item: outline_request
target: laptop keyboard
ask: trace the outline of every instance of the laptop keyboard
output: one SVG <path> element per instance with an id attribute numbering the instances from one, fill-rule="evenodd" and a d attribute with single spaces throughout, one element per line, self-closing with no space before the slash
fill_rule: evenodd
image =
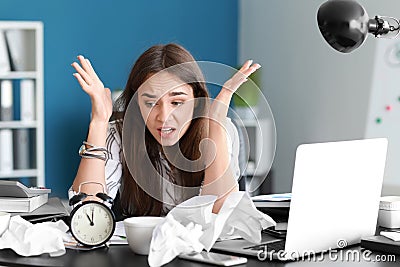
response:
<path id="1" fill-rule="evenodd" d="M 285 249 L 285 240 L 279 240 L 272 242 L 258 245 L 250 247 L 245 248 L 247 249 L 254 250 L 261 250 L 265 251 L 265 247 L 267 248 L 267 252 L 275 251 L 276 252 L 280 251 Z"/>

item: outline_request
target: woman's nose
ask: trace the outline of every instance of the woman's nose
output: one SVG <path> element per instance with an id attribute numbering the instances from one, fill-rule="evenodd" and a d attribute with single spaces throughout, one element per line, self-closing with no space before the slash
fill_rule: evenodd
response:
<path id="1" fill-rule="evenodd" d="M 164 122 L 167 121 L 171 114 L 172 110 L 166 105 L 161 104 L 157 113 L 157 120 Z"/>

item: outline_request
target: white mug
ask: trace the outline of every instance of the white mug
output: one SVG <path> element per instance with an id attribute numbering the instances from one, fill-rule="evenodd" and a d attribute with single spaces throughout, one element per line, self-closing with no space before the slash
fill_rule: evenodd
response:
<path id="1" fill-rule="evenodd" d="M 149 253 L 150 245 L 154 228 L 160 223 L 166 219 L 162 217 L 142 216 L 140 217 L 134 217 L 128 218 L 124 220 L 124 226 L 128 243 L 131 250 L 137 254 L 144 255 L 148 255 Z"/>

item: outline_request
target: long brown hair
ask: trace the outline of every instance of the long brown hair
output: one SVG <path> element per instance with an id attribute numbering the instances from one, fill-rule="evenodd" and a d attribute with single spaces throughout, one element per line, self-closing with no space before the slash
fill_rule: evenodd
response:
<path id="1" fill-rule="evenodd" d="M 137 102 L 137 90 L 149 77 L 163 70 L 168 71 L 168 68 L 179 64 L 183 65 L 179 72 L 173 74 L 192 87 L 195 99 L 204 99 L 196 103 L 193 118 L 187 131 L 181 138 L 176 146 L 178 147 L 185 158 L 192 161 L 200 158 L 199 144 L 209 130 L 204 116 L 208 107 L 208 102 L 204 100 L 208 98 L 208 92 L 201 72 L 192 55 L 180 45 L 174 44 L 152 46 L 139 57 L 132 68 L 124 90 L 116 102 L 114 109 L 121 111 L 123 118 L 126 118 L 127 108 L 131 101 L 136 101 L 133 106 L 129 108 L 129 114 L 132 110 L 136 115 L 132 119 L 135 126 L 128 136 L 132 141 L 129 149 L 131 151 L 129 158 L 123 157 L 122 163 L 123 169 L 120 197 L 123 216 L 134 216 L 149 215 L 158 216 L 162 214 L 163 203 L 149 194 L 139 185 L 134 177 L 141 177 L 150 183 L 153 189 L 158 191 L 162 197 L 162 185 L 159 178 L 162 173 L 162 163 L 160 157 L 163 149 L 146 127 Z M 169 166 L 168 179 L 175 184 L 186 187 L 196 187 L 200 186 L 204 177 L 204 171 L 189 172 L 174 166 L 168 161 Z M 123 129 L 123 121 L 119 120 L 116 125 L 121 138 Z M 146 164 L 152 164 L 156 172 L 150 174 Z M 129 160 L 129 166 L 135 166 L 129 170 L 127 160 Z M 190 62 L 192 64 L 181 64 Z"/>

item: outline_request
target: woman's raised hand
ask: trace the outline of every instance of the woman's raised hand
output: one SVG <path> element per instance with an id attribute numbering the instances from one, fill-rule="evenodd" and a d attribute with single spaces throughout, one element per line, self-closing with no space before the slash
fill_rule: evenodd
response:
<path id="1" fill-rule="evenodd" d="M 221 119 L 226 117 L 228 110 L 229 104 L 234 93 L 243 83 L 247 81 L 248 77 L 258 69 L 262 66 L 256 63 L 253 64 L 253 60 L 247 60 L 237 73 L 235 73 L 229 80 L 225 82 L 220 92 L 215 99 L 215 100 L 211 106 L 211 112 L 213 119 L 218 117 Z"/>
<path id="2" fill-rule="evenodd" d="M 89 95 L 92 103 L 92 121 L 107 122 L 111 116 L 112 112 L 112 104 L 111 93 L 110 89 L 104 87 L 104 85 L 95 72 L 89 60 L 80 55 L 77 57 L 80 63 L 75 62 L 71 64 L 77 72 L 73 74 L 81 86 L 84 91 Z"/>
<path id="3" fill-rule="evenodd" d="M 247 60 L 244 64 L 240 69 L 240 70 L 233 75 L 232 78 L 225 82 L 222 89 L 221 93 L 223 93 L 230 92 L 233 96 L 233 94 L 243 83 L 247 81 L 248 77 L 258 69 L 262 66 L 257 63 L 253 64 L 253 60 Z"/>

